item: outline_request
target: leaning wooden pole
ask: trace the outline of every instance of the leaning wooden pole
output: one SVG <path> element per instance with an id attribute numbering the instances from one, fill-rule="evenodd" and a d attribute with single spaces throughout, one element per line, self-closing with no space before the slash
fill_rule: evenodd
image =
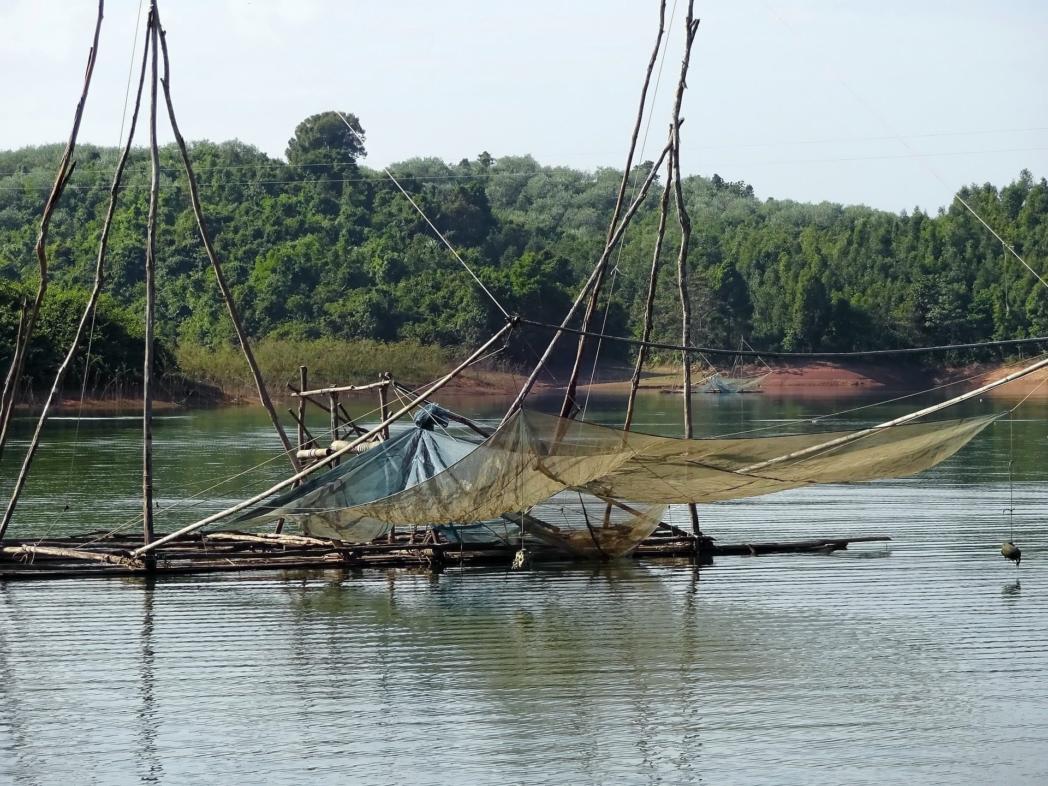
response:
<path id="1" fill-rule="evenodd" d="M 12 493 L 0 524 L 0 539 L 1 541 L 10 523 L 30 470 L 52 407 L 55 400 L 61 392 L 66 374 L 74 359 L 82 341 L 85 330 L 92 321 L 104 281 L 104 273 L 109 237 L 125 169 L 130 153 L 135 133 L 141 102 L 147 64 L 150 53 L 150 30 L 147 29 L 144 51 L 134 106 L 127 141 L 119 158 L 110 190 L 109 201 L 99 241 L 93 284 L 87 302 L 68 350 L 56 373 L 50 392 L 44 403 Z"/>
<path id="2" fill-rule="evenodd" d="M 609 225 L 606 238 L 606 247 L 610 244 L 618 221 L 622 211 L 626 192 L 629 182 L 640 130 L 644 119 L 648 92 L 653 72 L 660 52 L 665 29 L 666 0 L 661 0 L 659 10 L 659 22 L 657 35 L 646 70 L 623 173 Z M 578 380 L 581 370 L 587 343 L 587 336 L 579 335 L 574 362 L 567 384 L 561 410 L 561 417 L 571 417 L 577 407 L 575 399 Z M 609 254 L 599 269 L 591 291 L 582 323 L 582 329 L 588 332 L 598 306 L 605 273 L 610 259 Z"/>
<path id="3" fill-rule="evenodd" d="M 20 309 L 12 351 L 3 387 L 0 391 L 0 424 L 5 423 L 3 414 L 8 395 L 8 391 L 12 384 L 17 384 L 15 375 L 16 371 L 18 349 L 21 345 L 22 336 L 25 330 L 29 309 L 29 302 L 27 297 L 23 297 Z M 2 454 L 2 446 L 0 446 L 0 454 Z"/>
<path id="4" fill-rule="evenodd" d="M 170 91 L 170 64 L 165 32 L 160 28 L 160 42 L 164 64 L 164 75 L 161 81 L 172 131 L 182 159 L 189 186 L 190 200 L 202 242 L 215 275 L 218 286 L 226 306 L 244 356 L 253 378 L 260 403 L 267 413 L 292 466 L 296 470 L 300 468 L 294 449 L 278 416 L 252 349 L 237 307 L 207 228 L 199 194 L 198 185 L 188 152 L 187 146 L 178 126 Z M 160 24 L 157 18 L 158 29 Z"/>
<path id="5" fill-rule="evenodd" d="M 501 423 L 505 423 L 512 414 L 520 408 L 548 362 L 560 339 L 576 314 L 582 302 L 593 286 L 600 271 L 614 249 L 636 211 L 644 200 L 657 175 L 658 171 L 669 152 L 669 145 L 662 150 L 652 167 L 639 192 L 625 213 L 622 220 L 616 229 L 611 242 L 605 247 L 604 252 L 577 296 L 534 368 L 508 409 Z"/>
<path id="6" fill-rule="evenodd" d="M 376 426 L 314 464 L 306 467 L 292 476 L 249 498 L 142 546 L 132 552 L 131 556 L 138 557 L 176 539 L 255 505 L 313 473 L 353 450 L 359 445 L 374 438 L 386 428 L 442 388 L 481 357 L 516 325 L 516 320 L 511 320 L 459 365 L 415 396 L 406 404 Z"/>
<path id="7" fill-rule="evenodd" d="M 670 166 L 673 172 L 673 186 L 675 207 L 681 234 L 677 263 L 677 276 L 682 318 L 681 326 L 682 336 L 682 345 L 687 346 L 691 344 L 691 300 L 688 285 L 688 260 L 692 227 L 684 199 L 680 161 L 680 114 L 690 63 L 690 55 L 699 23 L 694 17 L 694 0 L 689 0 L 686 20 L 684 53 L 674 103 L 671 134 Z M 691 367 L 688 352 L 682 352 L 682 373 L 684 436 L 687 440 L 693 437 L 692 392 Z M 688 506 L 693 533 L 697 536 L 701 535 L 697 510 L 693 503 Z"/>
<path id="8" fill-rule="evenodd" d="M 91 47 L 89 51 L 82 92 L 75 110 L 72 130 L 61 160 L 56 178 L 42 214 L 35 249 L 39 271 L 38 288 L 27 315 L 21 337 L 12 354 L 11 363 L 0 398 L 0 458 L 7 440 L 11 416 L 17 400 L 17 393 L 34 327 L 48 287 L 48 262 L 46 246 L 52 216 L 73 172 L 75 164 L 72 159 L 91 82 L 97 55 L 100 32 L 104 14 L 104 0 L 99 0 L 96 20 Z"/>
<path id="9" fill-rule="evenodd" d="M 623 430 L 630 431 L 633 420 L 636 400 L 643 368 L 647 355 L 646 342 L 650 341 L 653 325 L 653 314 L 663 245 L 669 208 L 669 201 L 673 186 L 672 158 L 667 164 L 666 182 L 660 203 L 660 212 L 645 303 L 641 341 L 645 342 L 639 347 L 634 369 L 630 384 Z"/>
<path id="10" fill-rule="evenodd" d="M 143 513 L 143 541 L 148 544 L 154 538 L 153 517 L 153 471 L 152 442 L 155 300 L 156 240 L 160 168 L 157 133 L 158 63 L 157 42 L 158 44 L 156 6 L 155 1 L 151 7 L 148 27 L 151 44 L 150 80 L 151 85 L 149 118 L 150 184 L 145 263 L 145 316 L 143 378 L 142 384 L 143 400 L 142 426 L 143 430 L 142 495 Z"/>

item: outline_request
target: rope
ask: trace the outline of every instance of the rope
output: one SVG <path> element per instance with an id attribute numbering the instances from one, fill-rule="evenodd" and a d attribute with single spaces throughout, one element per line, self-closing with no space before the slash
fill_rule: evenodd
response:
<path id="1" fill-rule="evenodd" d="M 1044 286 L 1048 289 L 1048 282 L 1029 265 L 1022 256 L 1015 251 L 1014 247 L 1005 241 L 982 217 L 979 213 L 975 211 L 967 201 L 958 194 L 953 197 L 964 206 L 1003 246 L 1010 253 Z"/>
<path id="2" fill-rule="evenodd" d="M 128 70 L 128 74 L 123 106 L 122 110 L 120 130 L 118 137 L 117 150 L 117 155 L 119 156 L 120 143 L 122 142 L 125 125 L 127 118 L 127 110 L 134 69 L 135 58 L 142 15 L 143 0 L 139 0 L 135 28 L 132 41 L 132 46 Z"/>
<path id="3" fill-rule="evenodd" d="M 604 333 L 571 328 L 521 317 L 516 317 L 520 324 L 594 337 L 650 348 L 722 356 L 822 359 L 873 357 L 889 357 L 899 355 L 908 355 L 955 350 L 1027 345 L 1048 343 L 1048 336 L 1019 339 L 1012 339 L 922 347 L 838 352 L 805 352 L 763 351 L 727 349 L 644 341 L 627 337 L 610 335 Z"/>
<path id="4" fill-rule="evenodd" d="M 465 261 L 454 247 L 433 223 L 425 213 L 395 177 L 388 168 L 384 167 L 383 171 L 419 214 L 426 223 L 445 245 L 454 257 L 470 275 L 506 319 L 510 319 L 509 313 L 485 285 L 474 271 Z M 342 112 L 336 113 L 353 135 L 363 144 L 364 140 L 348 121 Z"/>
<path id="5" fill-rule="evenodd" d="M 789 423 L 816 423 L 824 420 L 873 408 L 942 390 L 946 388 L 969 382 L 992 374 L 1022 366 L 1025 362 L 1016 362 L 999 369 L 986 370 L 970 376 L 892 398 L 809 418 L 800 418 L 783 421 Z M 718 434 L 714 438 L 730 437 L 769 431 L 778 429 L 781 425 L 774 425 L 733 432 Z"/>
<path id="6" fill-rule="evenodd" d="M 661 52 L 655 82 L 650 99 L 647 103 L 647 119 L 641 141 L 638 158 L 643 161 L 649 134 L 654 115 L 653 109 L 657 100 L 670 39 L 676 16 L 677 0 L 674 0 L 669 16 L 669 22 L 661 43 Z M 629 227 L 627 227 L 616 249 L 607 303 L 601 328 L 601 333 L 605 332 L 610 311 L 624 246 Z M 603 341 L 602 337 L 597 344 L 581 416 L 584 421 L 587 412 Z M 635 180 L 631 187 L 630 204 L 635 199 L 640 186 Z M 624 177 L 629 177 L 629 172 L 624 172 Z"/>
<path id="7" fill-rule="evenodd" d="M 1008 472 L 1009 494 L 1009 506 L 1008 510 L 1009 522 L 1009 542 L 1014 542 L 1014 487 L 1013 472 L 1014 458 L 1013 435 L 1013 409 L 1008 412 L 1009 434 L 1009 449 Z"/>

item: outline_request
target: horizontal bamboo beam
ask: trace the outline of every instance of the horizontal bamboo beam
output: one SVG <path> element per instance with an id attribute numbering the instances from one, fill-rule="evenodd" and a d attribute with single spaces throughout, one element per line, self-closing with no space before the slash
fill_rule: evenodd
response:
<path id="1" fill-rule="evenodd" d="M 233 532 L 213 532 L 203 536 L 203 541 L 230 541 L 256 543 L 262 543 L 274 545 L 315 546 L 337 548 L 338 544 L 333 541 L 301 536 L 282 534 L 252 534 Z"/>
<path id="2" fill-rule="evenodd" d="M 306 397 L 320 395 L 325 395 L 334 393 L 364 391 L 379 388 L 383 388 L 387 387 L 391 384 L 389 380 L 382 380 L 377 382 L 360 385 L 348 385 L 329 387 L 304 391 L 291 392 L 293 397 Z"/>

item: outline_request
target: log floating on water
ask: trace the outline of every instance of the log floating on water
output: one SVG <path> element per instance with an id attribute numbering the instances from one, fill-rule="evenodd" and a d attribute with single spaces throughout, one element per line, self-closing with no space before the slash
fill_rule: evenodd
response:
<path id="1" fill-rule="evenodd" d="M 196 533 L 175 539 L 156 551 L 154 572 L 178 574 L 216 571 L 301 569 L 420 568 L 437 571 L 448 565 L 509 565 L 519 546 L 517 539 L 505 545 L 435 542 L 429 537 L 421 543 L 406 532 L 395 537 L 393 542 L 379 541 L 361 545 L 297 535 L 221 531 L 202 534 Z M 149 572 L 151 567 L 129 555 L 142 544 L 142 536 L 94 534 L 78 537 L 66 537 L 43 541 L 16 541 L 0 549 L 0 580 L 59 578 L 108 575 L 137 575 Z M 688 533 L 663 529 L 641 544 L 631 556 L 636 559 L 684 559 L 707 563 L 712 556 L 755 556 L 779 553 L 821 553 L 845 549 L 852 543 L 889 541 L 887 535 L 846 538 L 817 538 L 800 541 L 717 545 L 708 536 L 697 540 Z M 553 562 L 572 558 L 529 539 L 527 549 L 537 558 Z"/>

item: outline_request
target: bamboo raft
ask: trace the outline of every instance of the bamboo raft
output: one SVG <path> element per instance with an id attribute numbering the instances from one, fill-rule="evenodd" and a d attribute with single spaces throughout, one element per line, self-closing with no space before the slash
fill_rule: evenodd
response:
<path id="1" fill-rule="evenodd" d="M 391 542 L 384 540 L 366 544 L 351 544 L 294 535 L 223 531 L 190 534 L 169 542 L 150 559 L 135 559 L 131 553 L 143 544 L 141 536 L 93 534 L 63 538 L 7 540 L 0 549 L 0 581 L 115 576 L 300 569 L 425 568 L 438 573 L 448 567 L 482 565 L 511 565 L 520 546 L 456 543 L 441 540 L 431 532 L 399 535 Z M 883 535 L 847 538 L 814 538 L 801 541 L 720 545 L 708 537 L 697 538 L 674 527 L 662 527 L 631 554 L 633 559 L 681 559 L 709 565 L 715 556 L 754 556 L 788 553 L 827 553 L 847 549 L 851 543 L 884 542 L 892 539 Z M 539 544 L 527 543 L 528 553 L 538 561 L 564 561 L 564 555 Z"/>

